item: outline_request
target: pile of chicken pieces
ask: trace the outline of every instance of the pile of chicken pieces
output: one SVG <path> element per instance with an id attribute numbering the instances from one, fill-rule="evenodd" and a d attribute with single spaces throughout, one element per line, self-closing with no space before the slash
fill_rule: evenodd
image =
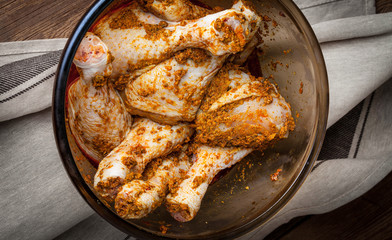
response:
<path id="1" fill-rule="evenodd" d="M 233 165 L 254 150 L 263 150 L 280 139 L 287 137 L 294 127 L 290 106 L 280 94 L 274 84 L 262 78 L 256 78 L 240 66 L 259 43 L 257 36 L 262 19 L 248 2 L 239 0 L 229 9 L 221 11 L 207 9 L 193 4 L 187 0 L 141 0 L 131 2 L 102 18 L 83 39 L 73 59 L 80 76 L 69 88 L 67 110 L 70 129 L 78 145 L 86 156 L 100 162 L 94 179 L 94 188 L 103 198 L 113 201 L 118 215 L 125 219 L 136 219 L 144 217 L 163 203 L 176 220 L 183 222 L 192 220 L 198 211 L 209 184 L 218 172 Z"/>

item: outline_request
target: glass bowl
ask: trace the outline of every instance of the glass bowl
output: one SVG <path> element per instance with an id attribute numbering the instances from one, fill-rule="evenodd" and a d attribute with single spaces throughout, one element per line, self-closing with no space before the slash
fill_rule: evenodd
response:
<path id="1" fill-rule="evenodd" d="M 233 167 L 222 177 L 210 186 L 195 219 L 186 223 L 176 222 L 162 206 L 145 218 L 138 220 L 124 220 L 117 216 L 110 205 L 97 195 L 92 187 L 95 170 L 76 145 L 66 123 L 65 103 L 67 82 L 71 79 L 72 71 L 71 66 L 74 55 L 82 38 L 94 22 L 110 10 L 127 1 L 100 0 L 95 2 L 83 17 L 73 32 L 67 43 L 60 61 L 54 86 L 53 105 L 53 123 L 58 149 L 65 168 L 71 180 L 82 196 L 93 209 L 107 221 L 119 229 L 137 238 L 144 239 L 148 238 L 155 239 L 169 238 L 182 239 L 217 239 L 238 237 L 252 230 L 266 222 L 280 210 L 293 196 L 310 172 L 319 152 L 325 134 L 328 111 L 328 84 L 326 70 L 319 44 L 308 22 L 293 2 L 289 0 L 253 0 L 254 5 L 262 15 L 266 15 L 272 20 L 265 22 L 263 52 L 258 54 L 263 76 L 273 75 L 273 79 L 278 85 L 281 93 L 291 105 L 296 124 L 296 128 L 289 137 L 263 153 L 254 152 Z M 226 8 L 231 7 L 232 1 L 205 0 L 209 6 L 219 5 Z M 277 181 L 271 181 L 270 176 L 278 169 L 282 169 Z M 165 235 L 161 231 L 162 224 L 169 228 Z"/>

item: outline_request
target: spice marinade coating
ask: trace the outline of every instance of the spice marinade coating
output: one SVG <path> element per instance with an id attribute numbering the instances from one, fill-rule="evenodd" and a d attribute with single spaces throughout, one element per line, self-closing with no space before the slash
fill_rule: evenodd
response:
<path id="1" fill-rule="evenodd" d="M 169 190 L 175 186 L 180 179 L 183 179 L 192 163 L 190 156 L 188 156 L 186 151 L 187 145 L 177 151 L 172 153 L 166 157 L 155 159 L 153 164 L 143 173 L 143 179 L 136 179 L 127 183 L 122 187 L 115 200 L 115 208 L 117 212 L 121 217 L 129 219 L 142 218 L 160 206 L 164 200 Z"/>
<path id="2" fill-rule="evenodd" d="M 189 122 L 194 120 L 198 109 L 204 96 L 205 91 L 208 85 L 215 74 L 222 66 L 227 56 L 214 56 L 201 49 L 187 49 L 178 53 L 173 57 L 159 64 L 154 68 L 135 79 L 129 82 L 124 91 L 127 110 L 132 114 L 144 116 L 161 123 L 172 124 L 183 121 Z"/>
<path id="3" fill-rule="evenodd" d="M 294 130 L 295 123 L 291 115 L 290 106 L 278 92 L 275 86 L 267 80 L 260 78 L 256 78 L 250 74 L 245 70 L 230 64 L 221 69 L 207 90 L 207 95 L 204 102 L 200 108 L 201 111 L 196 120 L 197 135 L 195 141 L 198 143 L 212 146 L 227 147 L 232 147 L 239 146 L 262 150 L 272 145 L 277 141 L 288 136 L 289 131 Z M 241 78 L 245 79 L 244 74 L 248 75 L 249 82 L 245 83 L 243 81 L 233 84 L 233 76 L 236 75 Z M 283 108 L 285 111 L 284 121 L 280 115 L 276 114 L 279 107 Z M 240 108 L 247 102 L 245 110 Z M 255 122 L 248 119 L 257 120 Z"/>
<path id="4" fill-rule="evenodd" d="M 167 206 L 174 218 L 180 221 L 189 221 L 194 217 L 210 181 L 220 169 L 229 167 L 239 161 L 254 149 L 264 149 L 280 139 L 288 136 L 288 132 L 294 127 L 289 106 L 280 95 L 273 84 L 256 78 L 234 65 L 228 64 L 213 78 L 230 54 L 242 52 L 229 59 L 238 63 L 243 63 L 258 43 L 258 38 L 254 37 L 261 23 L 261 19 L 250 4 L 243 1 L 237 1 L 232 8 L 224 11 L 208 10 L 192 4 L 187 0 L 139 0 L 101 19 L 92 31 L 106 44 L 112 74 L 97 74 L 93 78 L 94 85 L 97 89 L 108 86 L 114 86 L 119 90 L 129 112 L 146 118 L 138 119 L 123 137 L 123 141 L 114 148 L 101 162 L 95 177 L 94 186 L 98 193 L 110 200 L 116 199 L 115 208 L 120 216 L 127 219 L 143 217 L 160 205 L 168 191 Z M 193 131 L 191 127 L 195 127 L 197 132 L 194 145 L 186 151 L 179 146 L 189 141 Z M 243 121 L 248 118 L 258 120 L 251 124 Z M 150 166 L 143 174 L 144 169 L 151 160 Z M 233 76 L 241 76 L 233 81 Z M 198 110 L 197 119 L 192 124 Z M 145 179 L 140 179 L 142 172 Z M 252 105 L 260 107 L 255 109 Z"/>
<path id="5" fill-rule="evenodd" d="M 161 62 L 166 59 L 170 58 L 176 52 L 180 50 L 193 47 L 205 49 L 215 55 L 221 55 L 239 52 L 245 45 L 249 37 L 253 36 L 257 30 L 257 17 L 249 11 L 245 10 L 241 13 L 241 9 L 230 9 L 208 15 L 204 17 L 193 20 L 184 20 L 180 22 L 172 22 L 157 17 L 150 13 L 144 12 L 142 8 L 135 2 L 126 7 L 117 11 L 112 14 L 101 19 L 92 31 L 104 41 L 114 57 L 113 66 L 113 77 L 117 77 L 124 74 L 136 75 L 150 69 L 149 65 L 154 65 Z"/>
<path id="6" fill-rule="evenodd" d="M 148 152 L 139 147 L 140 143 L 136 141 L 131 141 L 134 135 L 133 128 L 125 140 L 116 148 L 100 163 L 99 168 L 95 177 L 94 185 L 97 191 L 103 196 L 111 199 L 114 198 L 124 181 L 130 173 L 138 173 L 142 171 L 144 167 L 152 158 L 167 154 L 173 149 L 170 148 L 166 151 L 162 150 L 158 150 L 164 146 L 155 146 L 158 154 L 152 154 L 151 157 L 142 161 L 141 167 L 136 163 L 137 171 L 132 171 L 128 163 L 140 162 L 137 155 L 141 155 Z M 119 11 L 118 15 L 114 14 L 108 19 L 103 20 L 96 26 L 96 30 L 102 28 L 102 24 L 109 24 L 109 28 L 103 27 L 103 29 L 121 29 L 117 32 L 119 36 L 123 35 L 125 30 L 125 35 L 129 37 L 129 31 L 133 34 L 140 30 L 145 31 L 144 40 L 149 40 L 154 39 L 156 42 L 159 37 L 166 40 L 167 35 L 161 33 L 152 36 L 151 28 L 157 30 L 149 26 L 146 31 L 146 23 L 138 20 L 140 18 L 150 18 L 137 5 L 132 4 L 126 8 Z M 191 30 L 197 30 L 201 33 L 211 28 L 215 30 L 211 23 L 222 17 L 231 21 L 232 28 L 238 32 L 234 34 L 240 38 L 240 40 L 227 37 L 227 33 L 223 33 L 223 37 L 222 44 L 213 43 L 212 46 L 219 47 L 217 50 L 222 54 L 226 54 L 226 51 L 236 51 L 246 44 L 245 39 L 252 38 L 255 31 L 252 33 L 248 28 L 251 24 L 245 23 L 245 16 L 239 21 L 231 15 L 242 15 L 232 10 L 213 15 L 206 19 L 197 20 L 207 26 L 201 27 L 195 24 L 191 26 Z M 201 54 L 189 54 L 185 51 L 176 55 L 175 60 L 184 63 L 185 58 L 189 58 L 196 63 L 195 73 L 199 70 L 205 65 L 201 66 L 200 61 L 205 59 L 203 52 L 198 51 Z M 148 142 L 148 135 L 143 135 L 143 137 L 137 140 L 144 143 Z M 149 74 L 156 69 L 156 67 L 151 70 L 143 74 L 133 82 L 138 80 Z M 226 24 L 221 24 L 218 28 L 228 32 Z M 141 93 L 142 96 L 147 96 L 150 91 L 145 88 Z M 177 82 L 185 76 L 176 77 L 176 73 L 174 80 Z M 108 45 L 113 55 L 115 55 L 116 50 Z M 162 140 L 166 140 L 171 139 L 171 136 L 166 135 Z M 131 44 L 129 49 L 134 50 L 135 44 Z M 166 64 L 165 69 L 173 68 L 174 67 Z M 252 14 L 247 13 L 249 19 L 253 19 Z M 161 21 L 159 23 L 164 27 L 167 25 Z M 178 145 L 185 138 L 179 138 Z M 139 14 L 137 19 L 134 10 Z M 200 95 L 197 104 L 201 102 Z M 196 113 L 197 108 L 192 111 Z M 99 32 L 95 31 L 97 34 L 101 35 Z M 233 39 L 233 41 L 228 40 L 226 39 Z M 152 150 L 152 147 L 147 148 Z"/>
<path id="7" fill-rule="evenodd" d="M 162 125 L 145 118 L 136 120 L 130 132 L 121 144 L 119 145 L 101 161 L 94 179 L 94 187 L 100 195 L 109 199 L 113 200 L 122 186 L 127 181 L 132 180 L 132 176 L 138 175 L 142 174 L 148 163 L 155 158 L 167 155 L 189 139 L 194 130 L 187 124 L 179 124 L 174 126 L 166 125 Z"/>
<path id="8" fill-rule="evenodd" d="M 288 132 L 294 128 L 294 124 L 289 104 L 280 95 L 274 85 L 263 79 L 251 76 L 247 71 L 231 64 L 224 66 L 212 81 L 197 115 L 196 124 L 195 148 L 194 155 L 196 159 L 184 179 L 177 188 L 172 189 L 166 200 L 167 209 L 176 220 L 183 222 L 192 220 L 200 208 L 201 202 L 211 181 L 218 172 L 235 164 L 255 149 L 262 150 L 279 140 L 288 137 Z"/>
<path id="9" fill-rule="evenodd" d="M 80 78 L 75 81 L 69 88 L 68 93 L 67 115 L 70 128 L 79 146 L 85 153 L 98 162 L 123 140 L 129 131 L 132 121 L 132 117 L 127 112 L 122 100 L 111 84 L 96 84 L 96 78 L 107 79 L 110 75 L 112 71 L 111 60 L 111 56 L 106 46 L 99 38 L 89 32 L 83 39 L 75 56 L 74 62 L 80 74 Z"/>

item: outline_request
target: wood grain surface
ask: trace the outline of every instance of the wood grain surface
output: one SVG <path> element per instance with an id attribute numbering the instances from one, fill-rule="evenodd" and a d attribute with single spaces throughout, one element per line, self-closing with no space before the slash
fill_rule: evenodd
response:
<path id="1" fill-rule="evenodd" d="M 11 41 L 18 41 L 35 39 L 56 38 L 67 38 L 71 33 L 74 27 L 84 13 L 94 1 L 92 0 L 70 0 L 64 1 L 42 0 L 27 1 L 25 0 L 0 0 L 0 42 Z M 376 6 L 377 12 L 388 12 L 392 10 L 392 0 L 376 0 Z"/>
<path id="2" fill-rule="evenodd" d="M 18 41 L 36 39 L 59 38 L 65 38 L 69 37 L 73 29 L 81 17 L 84 13 L 94 1 L 90 0 L 70 0 L 64 1 L 42 0 L 27 1 L 25 0 L 0 0 L 0 42 L 11 41 Z"/>
<path id="3" fill-rule="evenodd" d="M 277 239 L 318 239 L 322 240 L 339 239 L 390 239 L 392 236 L 392 194 L 392 172 L 385 179 L 364 195 L 348 204 L 329 213 L 318 215 L 295 218 L 287 224 L 280 227 L 267 237 L 268 240 Z M 23 0 L 0 0 L 0 42 L 52 38 L 65 38 L 69 37 L 73 29 L 83 14 L 93 2 L 92 0 L 78 0 L 64 1 L 42 0 L 29 1 Z M 392 0 L 377 0 L 376 3 L 377 12 L 379 13 L 392 11 Z"/>

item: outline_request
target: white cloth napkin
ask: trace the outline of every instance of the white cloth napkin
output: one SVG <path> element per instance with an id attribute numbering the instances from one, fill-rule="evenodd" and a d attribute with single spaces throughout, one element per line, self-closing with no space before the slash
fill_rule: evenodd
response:
<path id="1" fill-rule="evenodd" d="M 310 21 L 321 44 L 328 71 L 330 88 L 330 113 L 328 123 L 329 129 L 322 151 L 313 171 L 293 199 L 270 222 L 240 239 L 260 239 L 282 224 L 297 216 L 328 212 L 354 199 L 367 191 L 392 170 L 392 147 L 390 143 L 392 115 L 392 81 L 388 81 L 392 76 L 392 13 L 374 15 L 374 0 L 319 0 L 315 1 L 297 0 L 296 2 Z M 66 39 L 53 39 L 22 42 L 0 43 L 0 122 L 0 173 L 0 214 L 3 218 L 0 227 L 0 239 L 49 239 L 58 236 L 59 239 L 104 239 L 108 237 L 115 239 L 123 239 L 125 235 L 101 219 L 95 214 L 74 189 L 63 168 L 55 145 L 51 121 L 50 109 L 54 72 Z"/>

